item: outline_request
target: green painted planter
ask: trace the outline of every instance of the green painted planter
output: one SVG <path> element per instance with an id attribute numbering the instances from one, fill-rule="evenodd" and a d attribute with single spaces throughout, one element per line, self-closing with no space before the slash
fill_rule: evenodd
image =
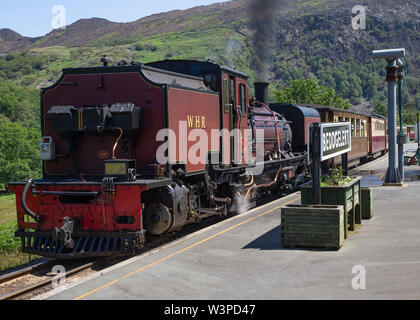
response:
<path id="1" fill-rule="evenodd" d="M 299 205 L 289 205 L 281 208 L 281 239 L 283 247 L 310 247 L 333 248 L 337 249 L 341 247 L 344 241 L 344 210 L 343 206 L 320 205 L 307 206 Z"/>
<path id="2" fill-rule="evenodd" d="M 321 187 L 321 205 L 342 205 L 344 209 L 345 238 L 347 238 L 347 230 L 354 231 L 356 224 L 361 224 L 361 207 L 360 203 L 361 197 L 361 191 L 360 182 L 363 177 L 356 176 L 348 183 L 342 186 L 335 186 Z M 313 190 L 311 182 L 301 185 L 301 201 L 303 205 L 313 205 Z M 350 213 L 350 219 L 348 216 Z"/>
<path id="3" fill-rule="evenodd" d="M 369 219 L 373 217 L 372 198 L 373 189 L 369 187 L 362 187 L 361 190 L 361 203 L 362 219 Z"/>

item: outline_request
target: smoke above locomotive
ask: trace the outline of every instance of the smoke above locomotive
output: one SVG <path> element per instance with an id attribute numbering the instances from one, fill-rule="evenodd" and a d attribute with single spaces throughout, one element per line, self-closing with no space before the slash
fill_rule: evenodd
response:
<path id="1" fill-rule="evenodd" d="M 265 82 L 269 81 L 269 76 L 271 67 L 273 60 L 273 53 L 275 40 L 276 20 L 276 13 L 278 9 L 283 2 L 282 0 L 257 0 L 249 2 L 248 12 L 250 19 L 250 27 L 255 31 L 252 38 L 253 45 L 255 52 L 255 65 L 256 81 Z"/>

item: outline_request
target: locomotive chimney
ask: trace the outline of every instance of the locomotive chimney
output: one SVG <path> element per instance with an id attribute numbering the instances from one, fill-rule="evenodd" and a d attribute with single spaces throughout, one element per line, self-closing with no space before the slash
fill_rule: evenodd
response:
<path id="1" fill-rule="evenodd" d="M 256 100 L 263 103 L 268 106 L 269 104 L 269 83 L 267 82 L 256 82 L 254 83 L 255 91 L 255 96 Z"/>

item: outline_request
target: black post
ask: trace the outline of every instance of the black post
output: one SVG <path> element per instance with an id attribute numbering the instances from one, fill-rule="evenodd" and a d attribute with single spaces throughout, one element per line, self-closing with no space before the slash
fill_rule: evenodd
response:
<path id="1" fill-rule="evenodd" d="M 418 147 L 420 147 L 420 127 L 419 116 L 419 112 L 417 112 L 417 131 L 418 135 L 417 133 L 418 141 Z"/>
<path id="2" fill-rule="evenodd" d="M 342 171 L 344 176 L 348 176 L 348 153 L 343 153 L 341 156 L 342 162 L 341 160 L 342 166 Z"/>
<path id="3" fill-rule="evenodd" d="M 321 190 L 320 181 L 321 165 L 320 167 L 321 162 L 320 157 L 321 159 L 321 138 L 320 134 L 321 128 L 319 123 L 314 123 L 312 127 L 312 171 L 313 189 L 314 195 L 313 193 L 314 204 L 321 205 Z"/>

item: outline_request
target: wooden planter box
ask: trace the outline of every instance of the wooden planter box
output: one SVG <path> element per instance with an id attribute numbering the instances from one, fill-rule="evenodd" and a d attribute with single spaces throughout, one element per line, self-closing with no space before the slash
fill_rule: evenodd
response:
<path id="1" fill-rule="evenodd" d="M 360 182 L 363 177 L 354 177 L 351 181 L 342 186 L 335 186 L 321 187 L 321 204 L 326 205 L 342 205 L 344 209 L 345 238 L 347 238 L 347 230 L 354 231 L 356 224 L 361 224 L 361 205 L 360 207 L 361 191 Z M 309 205 L 313 204 L 313 189 L 311 183 L 307 183 L 301 186 L 301 201 L 303 205 Z M 348 216 L 349 213 L 350 219 Z"/>
<path id="2" fill-rule="evenodd" d="M 298 246 L 305 247 L 340 248 L 344 241 L 344 210 L 343 206 L 320 205 L 309 206 L 297 205 L 289 205 L 281 208 L 281 240 L 284 247 L 296 247 Z"/>
<path id="3" fill-rule="evenodd" d="M 362 219 L 369 219 L 373 217 L 372 198 L 372 188 L 365 187 L 361 187 L 361 203 Z"/>

